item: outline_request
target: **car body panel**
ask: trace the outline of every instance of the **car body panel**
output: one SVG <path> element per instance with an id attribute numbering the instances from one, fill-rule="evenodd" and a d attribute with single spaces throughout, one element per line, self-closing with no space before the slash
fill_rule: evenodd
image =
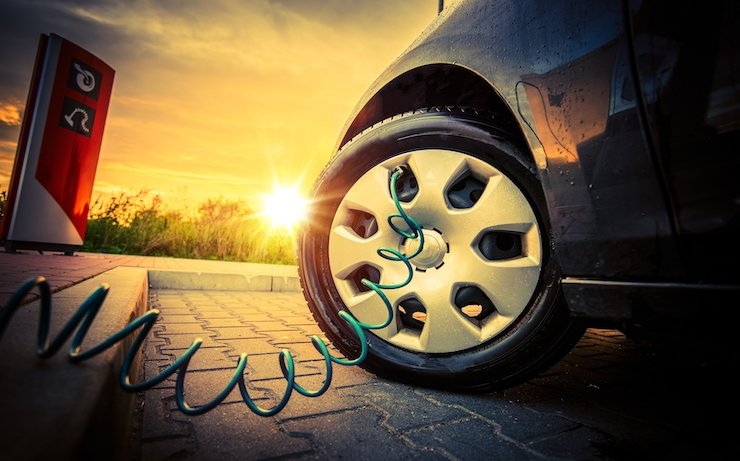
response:
<path id="1" fill-rule="evenodd" d="M 736 50 L 725 46 L 721 52 L 723 69 L 715 70 L 716 77 L 692 102 L 691 110 L 707 106 L 707 97 L 716 100 L 701 117 L 673 117 L 675 129 L 690 122 L 704 126 L 711 117 L 715 131 L 724 129 L 725 139 L 719 163 L 709 152 L 696 173 L 687 166 L 693 154 L 684 147 L 677 158 L 670 150 L 675 139 L 664 133 L 666 94 L 675 94 L 670 107 L 681 107 L 679 90 L 687 90 L 686 76 L 677 77 L 681 41 L 656 38 L 654 25 L 644 17 L 655 19 L 657 7 L 649 2 L 568 0 L 478 1 L 459 1 L 446 8 L 419 38 L 378 78 L 360 101 L 341 134 L 337 149 L 374 123 L 399 112 L 443 103 L 506 111 L 515 122 L 517 133 L 530 151 L 546 195 L 556 254 L 566 282 L 563 286 L 571 311 L 590 318 L 625 319 L 634 316 L 632 303 L 640 296 L 615 297 L 620 303 L 591 306 L 600 293 L 610 293 L 625 284 L 634 286 L 630 293 L 647 292 L 654 286 L 659 294 L 678 282 L 684 291 L 702 285 L 700 293 L 713 282 L 740 286 L 735 260 L 716 263 L 725 255 L 738 255 L 738 244 L 727 237 L 737 230 L 740 180 L 727 183 L 727 172 L 716 166 L 737 163 L 738 151 L 729 147 L 738 134 L 738 100 L 733 69 L 739 69 Z M 706 231 L 721 236 L 709 256 L 699 251 L 696 242 Z M 687 134 L 695 142 L 683 144 L 707 150 L 712 142 L 696 138 L 695 131 Z M 687 68 L 692 60 L 707 65 L 694 50 L 680 65 Z M 486 96 L 484 86 L 494 90 Z M 697 261 L 712 267 L 697 267 Z"/>
<path id="2" fill-rule="evenodd" d="M 663 264 L 672 244 L 670 224 L 638 117 L 634 100 L 621 99 L 617 91 L 632 84 L 629 73 L 623 69 L 628 61 L 621 2 L 559 1 L 491 2 L 479 1 L 454 3 L 378 80 L 367 93 L 357 109 L 359 114 L 372 96 L 399 75 L 428 63 L 449 63 L 469 69 L 480 75 L 497 91 L 521 126 L 545 187 L 558 252 L 564 273 L 572 276 L 652 278 L 674 274 L 675 264 Z M 615 155 L 611 146 L 617 144 L 631 146 Z M 612 86 L 612 74 L 623 80 Z"/>
<path id="3" fill-rule="evenodd" d="M 698 8 L 693 4 L 679 4 L 665 0 L 629 1 L 629 11 L 634 46 L 635 70 L 639 78 L 647 128 L 654 148 L 658 177 L 663 182 L 675 222 L 676 238 L 688 280 L 720 281 L 724 283 L 739 283 L 737 261 L 740 257 L 740 182 L 736 179 L 740 167 L 740 36 L 737 32 L 740 24 L 740 3 L 733 1 L 714 1 L 707 7 Z"/>

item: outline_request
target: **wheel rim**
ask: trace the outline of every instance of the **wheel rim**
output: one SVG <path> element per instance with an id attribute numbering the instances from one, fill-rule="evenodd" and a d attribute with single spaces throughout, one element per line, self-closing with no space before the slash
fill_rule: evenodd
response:
<path id="1" fill-rule="evenodd" d="M 369 170 L 357 180 L 340 202 L 331 226 L 328 253 L 330 272 L 341 299 L 352 314 L 363 322 L 381 323 L 386 319 L 387 311 L 379 297 L 359 282 L 363 277 L 381 283 L 394 283 L 404 280 L 407 274 L 404 264 L 381 258 L 376 251 L 379 247 L 391 247 L 410 255 L 418 243 L 404 239 L 389 227 L 387 217 L 396 212 L 389 189 L 389 177 L 396 166 L 405 165 L 413 172 L 400 180 L 396 190 L 403 207 L 422 227 L 425 235 L 425 250 L 410 261 L 415 270 L 412 281 L 403 288 L 385 291 L 393 307 L 394 319 L 386 328 L 373 331 L 380 338 L 402 348 L 427 353 L 450 353 L 475 347 L 496 337 L 524 312 L 536 290 L 542 264 L 542 246 L 537 218 L 528 199 L 510 178 L 495 167 L 477 158 L 454 151 L 436 149 L 415 151 L 393 157 Z"/>

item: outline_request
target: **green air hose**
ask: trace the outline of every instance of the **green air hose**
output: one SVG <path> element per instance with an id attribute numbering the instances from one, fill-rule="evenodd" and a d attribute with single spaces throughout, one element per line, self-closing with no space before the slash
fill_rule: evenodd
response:
<path id="1" fill-rule="evenodd" d="M 238 383 L 243 400 L 250 410 L 260 416 L 269 416 L 277 414 L 286 406 L 294 390 L 307 397 L 319 397 L 330 387 L 332 376 L 332 363 L 347 366 L 360 365 L 368 355 L 368 343 L 364 330 L 375 330 L 387 327 L 393 319 L 393 308 L 383 290 L 400 288 L 409 284 L 414 276 L 410 261 L 423 250 L 424 236 L 418 223 L 403 210 L 396 192 L 396 183 L 405 170 L 397 166 L 390 178 L 390 192 L 398 213 L 387 217 L 388 225 L 401 236 L 407 239 L 419 239 L 419 246 L 413 254 L 405 255 L 393 248 L 378 248 L 377 253 L 384 259 L 405 263 L 409 275 L 403 282 L 392 284 L 379 284 L 363 278 L 361 283 L 379 295 L 387 308 L 387 319 L 381 324 L 370 324 L 359 321 L 347 311 L 340 311 L 338 315 L 349 324 L 358 336 L 361 347 L 360 355 L 354 359 L 331 356 L 325 343 L 316 335 L 311 337 L 312 344 L 324 358 L 326 366 L 326 377 L 321 387 L 313 391 L 306 389 L 296 382 L 293 355 L 286 349 L 282 349 L 279 355 L 279 363 L 287 385 L 283 396 L 273 408 L 265 409 L 258 406 L 249 395 L 244 378 L 244 372 L 247 362 L 247 353 L 241 353 L 235 370 L 226 386 L 208 403 L 193 408 L 184 400 L 184 382 L 190 360 L 204 341 L 197 337 L 187 350 L 156 376 L 137 384 L 132 383 L 129 376 L 132 363 L 145 338 L 154 325 L 160 313 L 158 309 L 151 309 L 99 344 L 81 353 L 81 346 L 90 327 L 103 304 L 109 289 L 107 284 L 101 285 L 81 304 L 56 337 L 49 343 L 49 328 L 51 316 L 51 290 L 48 282 L 42 277 L 33 278 L 25 282 L 16 290 L 0 313 L 0 338 L 25 296 L 35 288 L 39 291 L 41 308 L 37 340 L 37 355 L 43 359 L 53 356 L 74 333 L 68 357 L 71 362 L 83 361 L 103 352 L 135 331 L 139 330 L 131 346 L 125 355 L 120 374 L 120 385 L 125 391 L 136 392 L 151 388 L 177 372 L 175 393 L 178 408 L 185 414 L 196 415 L 210 411 L 223 401 Z M 393 222 L 402 219 L 408 231 Z"/>

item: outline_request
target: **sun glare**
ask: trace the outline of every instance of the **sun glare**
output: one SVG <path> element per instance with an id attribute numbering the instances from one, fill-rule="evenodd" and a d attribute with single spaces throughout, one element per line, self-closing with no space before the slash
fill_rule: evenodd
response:
<path id="1" fill-rule="evenodd" d="M 276 186 L 271 194 L 263 196 L 263 208 L 261 214 L 269 219 L 273 228 L 283 228 L 291 230 L 300 222 L 306 219 L 308 211 L 309 201 L 301 196 L 295 187 L 291 188 L 285 188 Z"/>

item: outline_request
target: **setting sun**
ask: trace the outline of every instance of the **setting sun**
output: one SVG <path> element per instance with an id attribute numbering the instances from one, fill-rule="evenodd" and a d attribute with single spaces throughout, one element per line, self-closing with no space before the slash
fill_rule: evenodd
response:
<path id="1" fill-rule="evenodd" d="M 260 214 L 269 219 L 273 228 L 279 227 L 291 229 L 301 221 L 305 219 L 308 211 L 309 201 L 300 195 L 296 187 L 287 188 L 276 185 L 272 192 L 268 195 L 263 196 L 263 207 Z"/>

